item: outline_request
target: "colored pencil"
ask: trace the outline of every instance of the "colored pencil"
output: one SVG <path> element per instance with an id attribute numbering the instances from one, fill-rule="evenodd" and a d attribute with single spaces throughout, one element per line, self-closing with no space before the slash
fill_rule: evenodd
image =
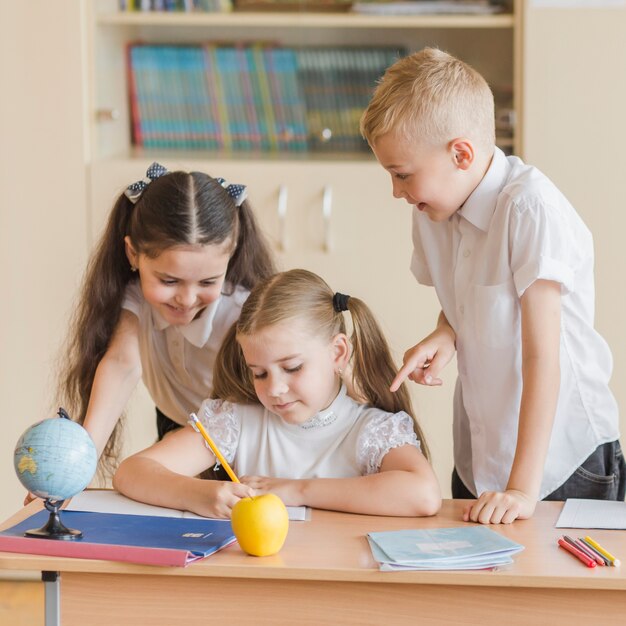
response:
<path id="1" fill-rule="evenodd" d="M 567 542 L 564 538 L 558 538 L 558 545 L 570 553 L 584 563 L 587 567 L 591 568 L 596 567 L 596 561 L 591 559 L 584 553 L 581 550 Z"/>
<path id="2" fill-rule="evenodd" d="M 611 563 L 605 556 L 601 554 L 583 538 L 579 538 L 579 541 L 585 545 L 588 549 L 590 551 L 597 555 L 599 558 L 603 560 L 605 565 L 607 566 L 611 565 Z"/>
<path id="3" fill-rule="evenodd" d="M 603 548 L 589 536 L 585 536 L 585 541 L 593 547 L 597 551 L 611 562 L 612 565 L 617 567 L 620 566 L 620 561 L 615 557 Z"/>
<path id="4" fill-rule="evenodd" d="M 603 566 L 607 564 L 604 558 L 602 557 L 582 542 L 568 536 L 564 534 L 563 538 L 569 543 L 580 550 L 599 565 Z"/>

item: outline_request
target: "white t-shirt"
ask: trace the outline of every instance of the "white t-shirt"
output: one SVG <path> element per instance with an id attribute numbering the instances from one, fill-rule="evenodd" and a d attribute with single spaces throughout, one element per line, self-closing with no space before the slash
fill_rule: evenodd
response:
<path id="1" fill-rule="evenodd" d="M 138 280 L 128 285 L 122 307 L 134 313 L 139 318 L 139 342 L 143 381 L 157 407 L 169 418 L 182 425 L 186 424 L 190 412 L 195 411 L 210 392 L 212 383 L 213 369 L 217 353 L 228 329 L 239 317 L 241 308 L 249 293 L 245 288 L 237 287 L 230 293 L 230 287 L 225 284 L 225 294 L 204 309 L 199 317 L 186 326 L 172 326 L 144 299 Z"/>
<path id="2" fill-rule="evenodd" d="M 239 475 L 256 475 L 296 479 L 311 478 L 338 478 L 359 476 L 378 472 L 383 458 L 393 448 L 407 444 L 419 447 L 419 442 L 414 431 L 412 418 L 404 412 L 393 414 L 358 403 L 346 394 L 346 390 L 343 386 L 337 397 L 329 407 L 301 425 L 288 424 L 259 404 L 238 404 L 208 399 L 202 404 L 198 416 L 225 458 Z"/>
<path id="3" fill-rule="evenodd" d="M 521 362 L 521 295 L 535 280 L 544 279 L 561 284 L 560 393 L 539 495 L 542 499 L 560 486 L 599 445 L 619 438 L 617 405 L 608 385 L 612 369 L 612 357 L 605 340 L 593 329 L 594 315 L 593 241 L 590 232 L 565 197 L 544 174 L 515 157 L 507 157 L 497 148 L 486 175 L 458 212 L 445 222 L 435 223 L 415 208 L 413 214 L 413 255 L 411 268 L 419 283 L 434 285 L 443 311 L 457 336 L 458 377 L 454 401 L 454 453 L 456 468 L 465 485 L 476 495 L 488 490 L 504 491 L 510 474 L 516 443 L 522 385 Z"/>

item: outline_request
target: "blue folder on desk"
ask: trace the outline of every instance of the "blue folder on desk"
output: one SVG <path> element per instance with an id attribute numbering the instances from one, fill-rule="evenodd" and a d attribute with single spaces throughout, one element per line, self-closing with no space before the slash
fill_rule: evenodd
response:
<path id="1" fill-rule="evenodd" d="M 61 518 L 66 527 L 81 530 L 84 537 L 73 540 L 59 540 L 25 537 L 23 532 L 35 528 L 41 528 L 47 521 L 50 514 L 46 511 L 41 511 L 10 528 L 0 532 L 0 551 L 67 557 L 95 559 L 167 566 L 184 566 L 191 562 L 205 557 L 234 542 L 235 538 L 229 520 L 170 518 L 136 515 L 114 514 L 74 511 L 61 511 Z"/>
<path id="2" fill-rule="evenodd" d="M 381 571 L 408 570 L 453 570 L 484 569 L 512 563 L 511 556 L 522 550 L 523 546 L 496 532 L 482 526 L 463 526 L 451 528 L 415 529 L 380 532 L 370 532 L 367 536 L 373 556 L 379 562 Z"/>

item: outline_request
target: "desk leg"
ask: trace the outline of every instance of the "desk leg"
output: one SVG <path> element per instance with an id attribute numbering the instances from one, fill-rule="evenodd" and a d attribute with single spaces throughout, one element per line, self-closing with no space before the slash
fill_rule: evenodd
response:
<path id="1" fill-rule="evenodd" d="M 42 571 L 42 581 L 44 582 L 45 598 L 45 626 L 60 626 L 60 573 L 52 571 Z"/>

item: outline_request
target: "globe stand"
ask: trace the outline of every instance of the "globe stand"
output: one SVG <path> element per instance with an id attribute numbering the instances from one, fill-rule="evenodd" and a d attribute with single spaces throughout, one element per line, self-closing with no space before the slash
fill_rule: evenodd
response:
<path id="1" fill-rule="evenodd" d="M 42 527 L 38 529 L 32 529 L 25 532 L 25 536 L 36 538 L 40 538 L 60 540 L 72 540 L 82 538 L 82 532 L 74 529 L 69 529 L 61 522 L 59 510 L 65 500 L 55 501 L 45 498 L 44 503 L 45 508 L 51 513 L 46 524 Z"/>

